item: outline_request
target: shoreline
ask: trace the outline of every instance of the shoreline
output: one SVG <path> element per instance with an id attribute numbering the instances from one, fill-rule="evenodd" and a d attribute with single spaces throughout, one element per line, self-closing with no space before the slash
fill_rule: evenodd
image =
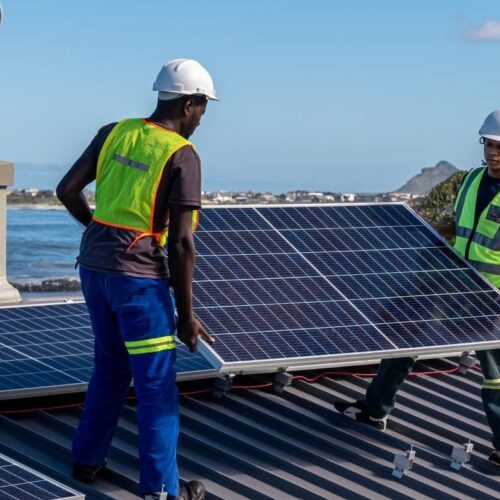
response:
<path id="1" fill-rule="evenodd" d="M 33 281 L 18 283 L 13 279 L 8 279 L 9 283 L 21 293 L 37 293 L 70 292 L 74 293 L 77 292 L 81 292 L 81 282 L 75 278 L 57 278 L 43 279 L 39 281 Z"/>
<path id="2" fill-rule="evenodd" d="M 29 209 L 38 210 L 46 210 L 63 211 L 67 209 L 62 205 L 40 204 L 29 204 L 19 203 L 11 204 L 7 203 L 7 210 L 13 209 L 14 210 L 25 210 Z"/>

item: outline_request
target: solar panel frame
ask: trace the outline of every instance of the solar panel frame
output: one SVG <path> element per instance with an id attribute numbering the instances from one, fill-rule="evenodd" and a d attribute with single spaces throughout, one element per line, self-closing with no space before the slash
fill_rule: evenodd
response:
<path id="1" fill-rule="evenodd" d="M 222 372 L 241 373 L 258 373 L 286 369 L 290 371 L 304 369 L 320 368 L 377 362 L 384 358 L 394 358 L 417 355 L 422 358 L 430 357 L 455 355 L 465 351 L 471 351 L 477 349 L 491 349 L 500 347 L 500 333 L 497 340 L 474 342 L 464 342 L 451 345 L 445 344 L 419 347 L 397 348 L 390 350 L 373 351 L 364 353 L 349 353 L 307 356 L 276 359 L 262 359 L 232 362 L 225 360 L 203 341 L 198 342 L 200 350 L 207 359 Z M 281 234 L 281 229 L 275 228 L 261 212 L 266 209 L 287 208 L 307 208 L 318 207 L 322 208 L 333 207 L 337 208 L 343 206 L 347 207 L 388 206 L 402 206 L 408 213 L 408 219 L 416 218 L 431 234 L 441 246 L 447 248 L 454 259 L 458 259 L 462 265 L 461 269 L 466 269 L 476 277 L 485 287 L 490 289 L 496 297 L 500 297 L 499 291 L 462 257 L 458 255 L 444 238 L 422 217 L 412 210 L 406 203 L 396 202 L 384 203 L 330 203 L 304 204 L 236 205 L 213 206 L 205 207 L 204 211 L 208 210 L 235 209 L 255 210 L 269 225 L 281 235 L 287 243 L 291 244 L 289 240 Z M 331 283 L 328 276 L 323 273 L 306 258 L 303 252 L 297 251 L 307 263 L 315 268 L 319 276 L 327 279 L 336 290 L 341 293 L 335 285 Z M 495 323 L 495 331 L 499 333 L 499 325 Z"/>

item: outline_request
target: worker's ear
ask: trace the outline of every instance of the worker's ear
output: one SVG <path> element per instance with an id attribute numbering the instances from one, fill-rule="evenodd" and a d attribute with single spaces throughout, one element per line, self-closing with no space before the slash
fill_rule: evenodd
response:
<path id="1" fill-rule="evenodd" d="M 184 101 L 183 112 L 184 116 L 190 116 L 191 113 L 195 105 L 195 101 L 194 98 L 188 98 Z"/>

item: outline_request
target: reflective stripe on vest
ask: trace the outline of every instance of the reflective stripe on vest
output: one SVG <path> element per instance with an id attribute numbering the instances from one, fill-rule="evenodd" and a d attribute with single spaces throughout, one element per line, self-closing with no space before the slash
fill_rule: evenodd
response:
<path id="1" fill-rule="evenodd" d="M 176 346 L 175 335 L 170 335 L 149 339 L 140 340 L 134 341 L 125 341 L 125 346 L 129 354 L 133 355 L 151 353 L 174 349 Z"/>
<path id="2" fill-rule="evenodd" d="M 144 236 L 153 236 L 161 245 L 166 243 L 166 229 L 155 232 L 153 221 L 157 191 L 165 165 L 173 154 L 184 146 L 192 146 L 191 143 L 178 134 L 146 120 L 139 119 L 128 119 L 118 122 L 107 137 L 99 154 L 96 179 L 96 207 L 93 218 L 96 222 L 107 225 L 137 232 L 137 236 L 131 245 Z M 198 218 L 197 210 L 193 210 L 193 227 L 197 224 Z"/>
<path id="3" fill-rule="evenodd" d="M 474 267 L 496 286 L 500 288 L 500 193 L 498 193 L 480 215 L 476 227 L 474 227 L 476 202 L 481 180 L 486 173 L 486 167 L 470 170 L 464 179 L 455 204 L 456 241 L 454 247 L 459 254 L 467 258 Z M 466 257 L 466 248 L 470 248 Z"/>
<path id="4" fill-rule="evenodd" d="M 482 389 L 487 389 L 500 390 L 500 379 L 484 379 L 483 386 L 482 384 Z"/>

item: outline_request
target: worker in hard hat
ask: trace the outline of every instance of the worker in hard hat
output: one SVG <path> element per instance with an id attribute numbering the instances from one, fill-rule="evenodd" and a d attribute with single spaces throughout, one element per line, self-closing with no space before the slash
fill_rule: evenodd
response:
<path id="1" fill-rule="evenodd" d="M 455 233 L 456 241 L 453 248 L 496 287 L 500 287 L 500 109 L 489 114 L 479 132 L 481 142 L 484 146 L 484 157 L 483 166 L 471 170 L 465 175 L 457 194 L 454 207 L 456 222 L 449 227 L 441 227 L 443 234 Z M 335 409 L 350 418 L 373 426 L 381 430 L 385 430 L 388 417 L 394 406 L 397 391 L 415 365 L 417 358 L 386 359 L 382 361 L 377 374 L 369 386 L 364 399 L 351 403 L 340 401 L 334 403 Z M 493 434 L 493 451 L 489 457 L 490 462 L 500 466 L 500 349 L 482 350 L 476 352 L 482 368 L 484 379 L 482 390 L 482 398 L 487 418 Z"/>
<path id="2" fill-rule="evenodd" d="M 195 257 L 193 234 L 201 201 L 200 160 L 189 138 L 198 126 L 210 100 L 216 100 L 212 78 L 202 65 L 191 59 L 177 59 L 164 64 L 152 88 L 158 92 L 157 109 L 147 118 L 127 119 L 104 126 L 57 186 L 57 195 L 72 215 L 86 227 L 83 233 L 78 261 L 83 292 L 89 312 L 95 340 L 95 365 L 89 384 L 84 408 L 73 443 L 73 478 L 89 483 L 95 480 L 106 463 L 113 434 L 133 376 L 137 405 L 137 420 L 139 435 L 140 491 L 147 500 L 172 498 L 198 500 L 205 498 L 205 487 L 197 480 L 180 486 L 176 458 L 176 451 L 179 428 L 178 397 L 175 381 L 176 331 L 178 338 L 195 352 L 198 336 L 212 344 L 213 339 L 194 316 L 192 306 L 192 279 Z M 96 208 L 91 210 L 83 194 L 83 188 L 96 180 Z"/>

